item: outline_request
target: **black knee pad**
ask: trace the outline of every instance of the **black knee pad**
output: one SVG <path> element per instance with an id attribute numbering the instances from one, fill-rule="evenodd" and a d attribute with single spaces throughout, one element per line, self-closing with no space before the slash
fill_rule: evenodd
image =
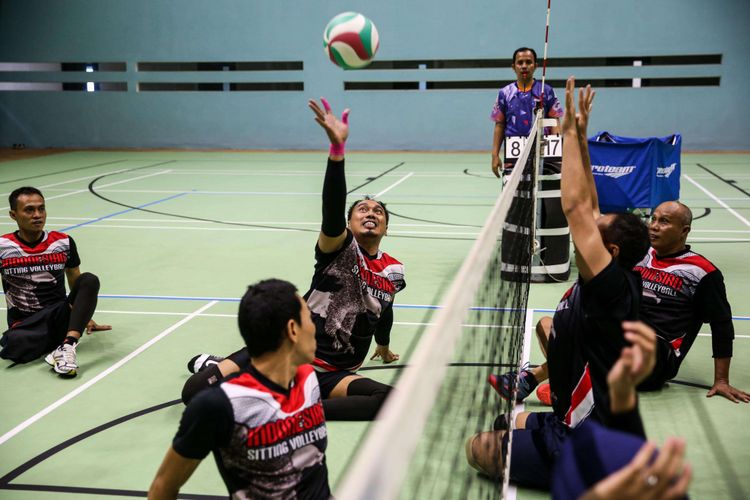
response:
<path id="1" fill-rule="evenodd" d="M 82 289 L 91 290 L 98 294 L 100 287 L 100 282 L 98 277 L 92 273 L 88 272 L 83 272 L 79 277 L 76 284 Z"/>
<path id="2" fill-rule="evenodd" d="M 223 378 L 221 372 L 216 364 L 212 364 L 206 368 L 190 377 L 186 382 L 182 390 L 181 397 L 183 403 L 187 405 L 192 398 L 204 389 L 220 383 Z"/>
<path id="3" fill-rule="evenodd" d="M 351 396 L 354 395 L 369 396 L 377 398 L 382 402 L 387 398 L 393 387 L 367 378 L 359 378 L 352 381 L 349 385 L 347 391 L 347 395 Z"/>

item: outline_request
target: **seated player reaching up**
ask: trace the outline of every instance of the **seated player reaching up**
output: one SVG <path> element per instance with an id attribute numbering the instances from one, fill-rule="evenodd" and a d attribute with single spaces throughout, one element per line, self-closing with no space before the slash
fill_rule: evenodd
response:
<path id="1" fill-rule="evenodd" d="M 185 409 L 176 435 L 153 481 L 148 495 L 149 499 L 174 499 L 183 485 L 206 456 L 212 452 L 231 498 L 286 498 L 329 499 L 330 495 L 325 457 L 327 434 L 317 378 L 310 364 L 316 351 L 315 329 L 308 306 L 292 284 L 281 280 L 269 279 L 250 286 L 241 300 L 238 315 L 239 330 L 249 353 L 249 359 L 238 374 L 197 395 Z"/>
<path id="2" fill-rule="evenodd" d="M 653 443 L 646 442 L 638 435 L 640 418 L 637 411 L 637 399 L 636 388 L 652 371 L 655 365 L 656 349 L 656 333 L 643 322 L 623 324 L 627 339 L 633 343 L 624 349 L 607 376 L 609 391 L 610 407 L 615 418 L 612 428 L 605 428 L 590 419 L 574 430 L 564 444 L 553 471 L 552 498 L 579 498 L 583 500 L 612 499 L 676 499 L 685 497 L 692 475 L 691 465 L 684 463 L 685 443 L 682 439 L 668 438 L 661 449 L 657 452 Z"/>
<path id="3" fill-rule="evenodd" d="M 605 426 L 611 425 L 613 419 L 608 397 L 607 374 L 618 359 L 626 341 L 622 329 L 622 322 L 637 320 L 640 295 L 640 279 L 631 269 L 645 254 L 648 248 L 648 235 L 645 225 L 634 214 L 614 214 L 599 216 L 592 171 L 585 168 L 586 129 L 594 94 L 589 86 L 579 92 L 580 114 L 576 115 L 574 102 L 575 82 L 571 77 L 566 84 L 566 108 L 563 120 L 563 155 L 561 189 L 561 200 L 575 246 L 579 278 L 563 297 L 557 308 L 547 349 L 549 371 L 554 413 L 522 413 L 517 418 L 512 444 L 511 480 L 522 485 L 546 489 L 549 485 L 551 466 L 559 453 L 561 443 L 571 430 L 590 416 Z M 497 440 L 499 446 L 507 447 L 507 433 L 500 430 L 484 434 L 483 440 Z M 488 457 L 474 456 L 480 463 Z M 486 452 L 492 448 L 482 447 Z"/>
<path id="4" fill-rule="evenodd" d="M 395 295 L 405 287 L 404 268 L 401 263 L 380 249 L 380 244 L 387 231 L 389 215 L 384 203 L 368 198 L 356 201 L 351 205 L 345 218 L 346 197 L 347 193 L 344 166 L 344 144 L 348 136 L 348 110 L 344 110 L 341 121 L 334 116 L 327 101 L 322 98 L 323 110 L 312 99 L 308 104 L 318 123 L 326 132 L 331 143 L 330 152 L 322 193 L 322 225 L 315 250 L 316 265 L 311 285 L 305 297 L 313 314 L 318 346 L 313 364 L 318 374 L 327 420 L 370 420 L 374 418 L 392 387 L 355 374 L 365 359 L 374 337 L 377 345 L 372 359 L 380 357 L 386 364 L 397 360 L 399 356 L 389 350 L 390 334 L 393 322 L 393 302 Z M 187 401 L 202 388 L 216 383 L 223 377 L 237 370 L 248 354 L 241 349 L 224 359 L 206 355 L 195 356 L 187 366 L 196 373 L 187 381 L 183 390 L 183 400 Z"/>
<path id="5" fill-rule="evenodd" d="M 46 207 L 44 197 L 38 189 L 29 186 L 16 189 L 9 196 L 10 217 L 18 224 L 18 231 L 0 236 L 0 260 L 2 264 L 2 282 L 8 309 L 7 316 L 9 329 L 2 335 L 0 357 L 19 363 L 28 363 L 47 353 L 45 360 L 59 376 L 66 378 L 76 377 L 78 370 L 76 348 L 82 333 L 111 329 L 110 325 L 98 325 L 93 320 L 100 285 L 97 276 L 91 273 L 80 273 L 80 260 L 75 242 L 69 235 L 56 231 L 45 231 Z M 66 297 L 65 281 L 66 277 L 71 293 Z"/>
<path id="6" fill-rule="evenodd" d="M 658 345 L 656 367 L 650 377 L 638 388 L 642 390 L 658 390 L 668 381 L 674 378 L 704 323 L 710 323 L 714 364 L 714 382 L 707 396 L 721 395 L 733 402 L 750 402 L 750 394 L 729 384 L 729 370 L 733 349 L 734 331 L 731 310 L 727 297 L 722 273 L 715 265 L 686 244 L 692 221 L 692 213 L 689 207 L 678 201 L 668 201 L 660 204 L 653 212 L 648 228 L 651 247 L 646 255 L 634 268 L 642 277 L 641 318 L 657 331 Z M 516 397 L 518 402 L 523 401 L 537 385 L 548 377 L 546 363 L 534 368 L 521 370 Z M 515 371 L 499 377 L 491 376 L 491 383 L 505 399 L 509 399 L 515 378 Z M 544 354 L 551 329 L 552 318 L 544 317 L 537 323 L 536 332 Z"/>

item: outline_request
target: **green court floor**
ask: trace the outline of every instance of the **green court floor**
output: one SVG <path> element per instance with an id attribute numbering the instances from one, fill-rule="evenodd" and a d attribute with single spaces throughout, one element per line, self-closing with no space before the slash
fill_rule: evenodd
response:
<path id="1" fill-rule="evenodd" d="M 113 330 L 85 337 L 78 350 L 81 374 L 74 380 L 57 379 L 42 361 L 16 366 L 0 361 L 0 499 L 84 499 L 144 496 L 176 429 L 183 406 L 176 401 L 187 375 L 186 361 L 198 352 L 229 353 L 241 345 L 235 318 L 238 299 L 248 284 L 267 277 L 287 278 L 305 292 L 312 276 L 313 250 L 320 222 L 320 193 L 327 154 L 282 152 L 79 151 L 1 162 L 0 181 L 4 195 L 20 185 L 34 185 L 46 194 L 49 229 L 63 230 L 74 236 L 82 259 L 81 270 L 97 273 L 102 283 L 96 321 L 113 325 Z M 471 246 L 500 189 L 485 154 L 351 153 L 346 160 L 351 200 L 365 194 L 381 196 L 393 214 L 383 249 L 405 263 L 408 287 L 398 296 L 391 346 L 405 365 L 442 295 Z M 750 477 L 744 464 L 750 463 L 750 407 L 704 396 L 713 379 L 710 336 L 700 336 L 675 382 L 659 393 L 642 395 L 641 408 L 650 438 L 661 443 L 669 435 L 685 436 L 695 474 L 690 493 L 693 498 L 750 498 Z M 750 308 L 746 302 L 750 271 L 745 264 L 750 241 L 750 157 L 741 155 L 682 155 L 682 200 L 694 209 L 695 217 L 690 243 L 723 270 L 733 311 L 736 336 L 730 383 L 750 391 Z M 330 422 L 328 459 L 331 484 L 335 487 L 368 427 L 366 423 Z M 206 460 L 182 490 L 190 498 L 222 498 L 226 493 L 212 460 Z M 529 306 L 537 318 L 552 311 L 569 283 L 532 285 Z M 401 370 L 372 361 L 366 365 L 368 376 L 390 384 Z M 542 498 L 548 495 L 519 489 L 516 498 Z M 532 346 L 531 363 L 543 361 L 536 345 Z M 5 233 L 16 229 L 12 219 L 0 223 Z M 531 398 L 529 408 L 542 408 Z M 468 467 L 453 474 L 471 474 Z"/>

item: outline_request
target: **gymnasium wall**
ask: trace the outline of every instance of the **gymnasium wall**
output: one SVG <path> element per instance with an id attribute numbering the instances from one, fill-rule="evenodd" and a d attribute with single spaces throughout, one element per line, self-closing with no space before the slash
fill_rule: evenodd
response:
<path id="1" fill-rule="evenodd" d="M 320 149 L 326 142 L 305 105 L 308 98 L 325 95 L 339 112 L 344 106 L 352 108 L 350 149 L 489 150 L 493 125 L 487 118 L 499 87 L 515 79 L 509 65 L 513 49 L 524 44 L 543 52 L 546 1 L 470 0 L 463 2 L 440 0 L 296 0 L 0 0 L 0 148 L 22 143 L 29 147 L 136 147 L 272 149 Z M 683 134 L 684 149 L 749 150 L 750 140 L 744 126 L 750 110 L 745 84 L 750 80 L 750 3 L 746 0 L 552 0 L 548 78 L 562 99 L 561 82 L 570 74 L 595 83 L 599 91 L 590 129 L 630 136 Z M 348 9 L 362 12 L 376 22 L 382 43 L 374 69 L 346 72 L 332 65 L 322 53 L 322 31 L 329 18 Z"/>

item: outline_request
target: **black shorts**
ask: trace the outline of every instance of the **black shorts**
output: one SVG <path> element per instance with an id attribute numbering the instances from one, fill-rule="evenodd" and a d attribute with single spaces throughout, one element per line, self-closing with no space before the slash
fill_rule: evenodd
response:
<path id="1" fill-rule="evenodd" d="M 353 372 L 344 370 L 334 371 L 315 371 L 318 379 L 321 393 L 321 399 L 329 399 L 330 394 L 339 382 L 346 377 L 357 375 Z"/>
<path id="2" fill-rule="evenodd" d="M 563 443 L 572 430 L 551 412 L 536 412 L 529 415 L 524 429 L 517 429 L 513 431 L 510 461 L 510 481 L 520 486 L 545 490 L 549 490 L 550 486 L 553 466 L 562 449 Z M 507 432 L 503 438 L 503 451 L 507 450 L 508 440 Z"/>
<path id="3" fill-rule="evenodd" d="M 3 333 L 0 344 L 4 348 L 0 352 L 0 358 L 12 360 L 17 363 L 24 363 L 32 361 L 53 350 L 62 343 L 68 331 L 71 309 L 67 300 L 41 310 L 13 325 L 10 329 Z"/>
<path id="4" fill-rule="evenodd" d="M 661 389 L 666 382 L 674 378 L 677 374 L 679 367 L 680 361 L 675 354 L 671 345 L 665 340 L 657 336 L 656 348 L 656 360 L 654 369 L 647 379 L 638 386 L 638 390 L 643 391 L 651 391 Z"/>

